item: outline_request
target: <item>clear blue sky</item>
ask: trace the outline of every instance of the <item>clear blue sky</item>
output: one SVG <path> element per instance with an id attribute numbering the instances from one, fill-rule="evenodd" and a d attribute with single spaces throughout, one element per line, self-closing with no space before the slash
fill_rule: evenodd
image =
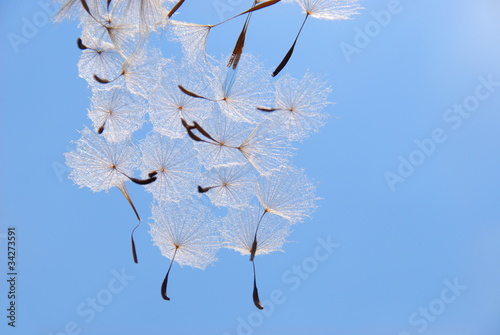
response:
<path id="1" fill-rule="evenodd" d="M 132 264 L 128 237 L 135 218 L 117 190 L 96 194 L 76 186 L 67 178 L 63 154 L 85 123 L 90 94 L 83 79 L 77 77 L 78 50 L 75 41 L 80 32 L 73 21 L 57 25 L 45 22 L 47 5 L 31 1 L 0 3 L 0 151 L 1 156 L 0 333 L 5 334 L 192 334 L 429 335 L 496 335 L 500 333 L 500 177 L 500 2 L 492 0 L 399 1 L 362 1 L 365 10 L 352 21 L 336 22 L 310 20 L 304 29 L 294 56 L 286 70 L 299 77 L 307 70 L 323 73 L 333 87 L 331 118 L 321 132 L 301 144 L 294 164 L 307 169 L 308 176 L 319 183 L 320 206 L 312 219 L 295 227 L 284 252 L 258 258 L 261 299 L 271 304 L 261 313 L 251 303 L 251 266 L 246 258 L 224 249 L 218 254 L 219 262 L 202 272 L 174 265 L 169 290 L 172 302 L 163 301 L 158 290 L 169 262 L 151 242 L 146 224 L 135 234 L 142 262 Z M 278 64 L 303 18 L 297 5 L 278 5 L 254 16 L 246 47 L 262 57 L 269 69 Z M 7 256 L 5 244 L 7 226 L 16 227 L 18 244 L 17 267 L 17 328 L 7 326 Z M 220 20 L 214 5 L 230 1 L 189 0 L 182 11 L 197 23 L 213 23 Z M 215 33 L 209 41 L 209 52 L 218 55 L 229 51 L 243 19 Z M 129 188 L 144 218 L 149 216 L 150 197 L 139 188 Z M 394 13 L 381 25 L 371 13 L 389 9 Z M 248 0 L 225 12 L 224 18 L 248 7 Z M 9 39 L 14 34 L 25 40 L 15 48 Z M 320 247 L 330 239 L 334 243 L 329 250 Z M 364 40 L 359 31 L 369 31 Z"/>

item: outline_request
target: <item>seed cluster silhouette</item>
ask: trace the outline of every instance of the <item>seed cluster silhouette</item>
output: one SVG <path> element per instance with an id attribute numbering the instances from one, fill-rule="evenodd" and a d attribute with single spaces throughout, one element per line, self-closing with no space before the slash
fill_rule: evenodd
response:
<path id="1" fill-rule="evenodd" d="M 133 210 L 137 221 L 131 235 L 133 261 L 138 262 L 138 255 L 133 234 L 142 221 L 126 186 L 131 183 L 139 185 L 152 194 L 150 233 L 154 243 L 170 261 L 161 288 L 161 296 L 167 301 L 167 283 L 173 263 L 203 269 L 216 260 L 217 250 L 224 246 L 251 258 L 253 272 L 253 303 L 262 310 L 257 287 L 255 257 L 280 250 L 294 225 L 306 219 L 316 207 L 315 185 L 307 178 L 303 170 L 292 166 L 289 159 L 296 153 L 294 145 L 318 131 L 326 122 L 330 88 L 320 77 L 307 71 L 300 79 L 287 74 L 276 77 L 291 59 L 300 34 L 308 18 L 331 20 L 350 19 L 360 8 L 356 0 L 262 0 L 248 1 L 248 9 L 221 22 L 209 25 L 183 21 L 184 14 L 180 12 L 186 0 L 60 0 L 62 6 L 53 20 L 77 19 L 81 27 L 81 35 L 76 41 L 81 54 L 78 64 L 79 75 L 88 83 L 92 96 L 88 116 L 92 125 L 83 129 L 71 152 L 66 153 L 66 163 L 71 169 L 70 178 L 78 185 L 98 192 L 116 187 L 121 191 Z M 295 3 L 306 16 L 291 47 L 275 70 L 268 70 L 257 57 L 244 50 L 247 33 L 252 31 L 251 17 L 265 10 L 286 2 Z M 205 51 L 212 29 L 222 29 L 225 23 L 238 18 L 245 21 L 230 55 L 216 59 Z M 182 55 L 179 59 L 164 57 L 161 47 L 152 45 L 152 35 L 160 36 L 164 44 L 180 43 Z M 139 139 L 144 124 L 149 124 L 152 130 Z"/>

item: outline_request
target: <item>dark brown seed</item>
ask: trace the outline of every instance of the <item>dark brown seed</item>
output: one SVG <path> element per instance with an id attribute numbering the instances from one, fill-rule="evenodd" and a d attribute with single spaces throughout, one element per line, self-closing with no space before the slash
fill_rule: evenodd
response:
<path id="1" fill-rule="evenodd" d="M 129 177 L 130 180 L 135 183 L 141 185 L 147 185 L 153 183 L 157 178 L 153 176 L 147 179 L 139 179 L 131 177 Z"/>
<path id="2" fill-rule="evenodd" d="M 206 98 L 188 90 L 181 85 L 178 85 L 178 88 L 185 94 L 195 98 L 199 98 L 209 100 L 211 99 Z"/>
<path id="3" fill-rule="evenodd" d="M 176 254 L 178 247 L 175 248 L 174 254 L 171 260 L 170 265 L 167 272 L 165 277 L 162 283 L 161 290 L 161 294 L 163 299 L 169 301 L 170 299 L 167 295 L 167 289 L 169 274 L 171 270 Z"/>
<path id="4" fill-rule="evenodd" d="M 281 62 L 272 74 L 272 77 L 274 77 L 278 75 L 283 69 L 286 66 L 292 55 L 296 44 L 296 41 L 295 41 L 292 46 L 287 53 Z"/>
<path id="5" fill-rule="evenodd" d="M 253 286 L 254 284 L 253 293 L 253 301 L 255 306 L 260 310 L 264 309 L 263 305 L 261 304 L 258 292 L 258 290 L 256 282 L 256 275 L 255 264 L 256 263 L 252 262 L 253 268 L 254 277 L 254 281 Z"/>
<path id="6" fill-rule="evenodd" d="M 102 134 L 105 128 L 105 123 L 101 126 L 100 126 L 97 132 L 98 134 Z"/>
<path id="7" fill-rule="evenodd" d="M 95 80 L 102 84 L 107 84 L 111 82 L 110 80 L 105 79 L 101 78 L 96 75 L 93 76 Z"/>
<path id="8" fill-rule="evenodd" d="M 257 107 L 256 109 L 260 111 L 267 112 L 273 112 L 279 110 L 275 108 L 261 107 Z"/>
<path id="9" fill-rule="evenodd" d="M 194 129 L 194 126 L 189 125 L 183 118 L 181 118 L 181 122 L 184 127 L 186 130 L 190 129 Z"/>
<path id="10" fill-rule="evenodd" d="M 203 129 L 195 120 L 193 123 L 193 124 L 196 129 L 202 134 L 206 137 L 215 142 L 219 142 L 212 138 L 210 134 Z"/>
<path id="11" fill-rule="evenodd" d="M 287 64 L 291 57 L 294 51 L 295 46 L 297 42 L 303 28 L 310 14 L 306 14 L 306 16 L 293 43 L 291 47 L 281 62 L 273 73 L 272 72 L 272 77 L 274 77 L 280 73 Z"/>
<path id="12" fill-rule="evenodd" d="M 257 250 L 257 239 L 255 235 L 250 252 L 250 261 L 253 261 Z"/>
<path id="13" fill-rule="evenodd" d="M 88 14 L 93 17 L 93 16 L 90 11 L 89 7 L 86 1 L 87 0 L 80 0 L 83 7 Z"/>
<path id="14" fill-rule="evenodd" d="M 198 186 L 198 192 L 201 193 L 205 193 L 209 191 L 212 187 L 208 187 L 204 188 L 200 186 Z"/>
<path id="15" fill-rule="evenodd" d="M 246 35 L 251 14 L 249 14 L 247 18 L 240 34 L 234 48 L 230 59 L 227 66 L 236 69 L 242 55 L 244 47 Z"/>
<path id="16" fill-rule="evenodd" d="M 81 39 L 82 38 L 78 38 L 77 40 L 77 44 L 79 49 L 84 50 L 88 49 L 88 47 L 84 45 Z"/>
<path id="17" fill-rule="evenodd" d="M 195 141 L 199 142 L 203 142 L 207 143 L 208 142 L 204 140 L 194 134 L 191 129 L 187 129 L 188 136 Z"/>
<path id="18" fill-rule="evenodd" d="M 134 263 L 138 264 L 138 259 L 136 249 L 134 238 L 134 233 L 135 231 L 139 226 L 141 222 L 139 220 L 139 223 L 134 228 L 131 233 L 131 239 L 132 251 Z"/>
<path id="19" fill-rule="evenodd" d="M 193 129 L 197 129 L 196 128 L 194 125 L 190 125 L 182 118 L 181 117 L 181 122 L 184 127 L 186 130 L 190 138 L 194 140 L 195 141 L 202 142 L 206 142 L 206 141 L 195 135 L 192 131 Z"/>

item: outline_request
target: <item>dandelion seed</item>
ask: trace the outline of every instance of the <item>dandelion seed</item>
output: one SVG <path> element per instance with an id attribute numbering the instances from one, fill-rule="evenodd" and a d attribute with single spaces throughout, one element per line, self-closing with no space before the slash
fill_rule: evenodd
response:
<path id="1" fill-rule="evenodd" d="M 194 146 L 199 154 L 198 156 L 203 165 L 208 169 L 212 167 L 225 166 L 249 162 L 260 174 L 268 174 L 273 170 L 279 168 L 281 165 L 286 164 L 293 151 L 286 138 L 267 129 L 268 124 L 264 123 L 259 124 L 250 132 L 246 126 L 241 123 L 234 123 L 222 115 L 206 120 L 208 132 L 195 122 L 192 126 L 183 120 L 182 122 L 190 138 L 198 142 L 203 146 Z M 200 135 L 195 134 L 194 130 L 200 132 Z"/>
<path id="2" fill-rule="evenodd" d="M 241 122 L 258 123 L 267 119 L 262 113 L 256 113 L 255 109 L 256 103 L 266 105 L 266 101 L 271 101 L 272 87 L 265 69 L 258 59 L 248 54 L 244 54 L 241 58 L 237 69 L 228 68 L 223 64 L 213 67 L 211 71 L 213 78 L 211 82 L 213 91 L 218 105 L 222 112 L 236 122 Z"/>
<path id="3" fill-rule="evenodd" d="M 266 112 L 273 112 L 281 109 L 278 108 L 274 108 L 262 107 L 257 107 L 257 111 L 258 110 Z"/>
<path id="4" fill-rule="evenodd" d="M 249 13 L 245 21 L 244 25 L 235 45 L 229 61 L 228 62 L 227 67 L 231 67 L 234 71 L 237 67 L 242 54 L 243 54 L 243 51 L 245 43 L 246 35 L 251 18 L 252 14 L 253 13 Z M 256 0 L 255 0 L 253 6 L 254 6 L 260 1 Z"/>
<path id="5" fill-rule="evenodd" d="M 281 134 L 273 131 L 268 122 L 263 122 L 255 127 L 241 143 L 238 147 L 238 149 L 248 162 L 261 174 L 266 175 L 283 165 L 287 165 L 289 158 L 294 154 L 294 148 L 290 146 L 288 139 Z"/>
<path id="6" fill-rule="evenodd" d="M 112 143 L 98 137 L 95 133 L 91 132 L 88 128 L 84 128 L 78 141 L 74 142 L 76 146 L 75 150 L 66 154 L 66 163 L 72 170 L 70 177 L 75 183 L 81 187 L 87 187 L 96 192 L 108 190 L 114 186 L 120 185 L 128 179 L 126 176 L 131 175 L 138 164 L 137 150 L 128 142 Z"/>
<path id="7" fill-rule="evenodd" d="M 206 187 L 204 188 L 200 186 L 198 186 L 198 192 L 201 193 L 205 193 L 212 189 L 213 188 L 215 188 L 215 186 L 211 187 Z"/>
<path id="8" fill-rule="evenodd" d="M 214 102 L 218 101 L 219 100 L 214 100 L 197 94 L 187 89 L 182 85 L 178 85 L 178 87 L 182 93 L 189 96 L 193 98 L 202 99 Z"/>
<path id="9" fill-rule="evenodd" d="M 156 178 L 156 182 L 146 187 L 146 190 L 152 193 L 155 199 L 159 202 L 173 201 L 177 202 L 191 197 L 196 190 L 196 182 L 200 179 L 200 174 L 194 151 L 191 142 L 173 139 L 157 134 L 149 134 L 145 140 L 141 141 L 140 146 L 143 155 L 141 170 L 151 178 L 151 171 L 154 171 L 154 178 Z"/>
<path id="10" fill-rule="evenodd" d="M 104 130 L 105 126 L 105 122 L 107 121 L 104 121 L 102 125 L 98 128 L 97 132 L 98 134 L 102 134 Z"/>
<path id="11" fill-rule="evenodd" d="M 178 89 L 179 84 L 188 86 L 198 91 L 203 91 L 206 86 L 203 76 L 197 75 L 199 72 L 193 64 L 178 64 L 172 61 L 166 64 L 166 66 L 162 69 L 161 82 L 151 96 L 150 101 L 149 115 L 155 131 L 163 135 L 173 138 L 182 138 L 186 136 L 186 132 L 181 123 L 181 119 L 189 121 L 197 120 L 202 121 L 209 117 L 211 108 L 208 102 L 188 96 Z"/>
<path id="12" fill-rule="evenodd" d="M 199 137 L 195 135 L 194 136 L 193 129 L 197 128 L 193 125 L 189 125 L 184 119 L 180 119 L 182 124 L 185 128 L 190 138 L 195 141 L 199 142 L 203 142 L 211 144 L 214 144 L 209 142 L 208 142 L 205 140 L 203 140 Z"/>
<path id="13" fill-rule="evenodd" d="M 215 139 L 197 123 L 194 120 L 192 125 L 190 125 L 183 119 L 181 119 L 181 123 L 188 133 L 188 134 L 194 141 L 207 143 L 208 144 L 219 146 L 225 146 L 225 144 Z M 194 134 L 193 130 L 200 132 L 200 136 L 202 136 L 206 138 L 207 139 L 202 139 L 202 138 Z"/>
<path id="14" fill-rule="evenodd" d="M 274 171 L 268 176 L 262 176 L 258 182 L 257 187 L 257 196 L 265 212 L 279 216 L 293 223 L 299 222 L 309 216 L 316 207 L 314 203 L 318 198 L 315 195 L 315 187 L 306 177 L 303 170 L 296 169 L 288 166 L 283 166 Z"/>
<path id="15" fill-rule="evenodd" d="M 89 15 L 92 16 L 91 12 L 90 11 L 89 7 L 86 1 L 87 0 L 80 0 L 80 2 L 82 6 Z"/>
<path id="16" fill-rule="evenodd" d="M 317 77 L 307 72 L 302 79 L 298 80 L 288 75 L 281 78 L 276 82 L 275 104 L 275 108 L 257 107 L 258 110 L 271 113 L 275 112 L 273 116 L 273 124 L 272 128 L 277 132 L 284 132 L 288 139 L 293 140 L 301 140 L 307 137 L 312 132 L 317 132 L 324 124 L 328 115 L 322 110 L 330 104 L 327 100 L 327 96 L 332 90 Z"/>
<path id="17" fill-rule="evenodd" d="M 294 51 L 296 44 L 304 26 L 309 16 L 309 13 L 307 13 L 305 18 L 293 43 L 291 47 L 280 63 L 272 74 L 273 77 L 277 76 L 283 69 L 286 66 L 290 59 Z"/>
<path id="18" fill-rule="evenodd" d="M 264 308 L 261 302 L 260 301 L 257 285 L 256 274 L 255 263 L 252 259 L 253 272 L 254 276 L 253 281 L 253 300 L 254 304 L 258 309 L 263 310 Z"/>
<path id="19" fill-rule="evenodd" d="M 82 52 L 79 62 L 78 62 L 79 76 L 87 81 L 92 86 L 96 86 L 96 80 L 94 79 L 94 75 L 100 78 L 105 78 L 113 76 L 119 71 L 124 60 L 122 56 L 115 49 L 113 45 L 90 37 L 84 44 L 81 45 L 86 47 Z"/>
<path id="20" fill-rule="evenodd" d="M 228 215 L 224 218 L 221 230 L 222 237 L 225 242 L 225 247 L 239 252 L 243 255 L 250 255 L 253 269 L 253 300 L 256 307 L 262 310 L 262 305 L 259 299 L 256 279 L 255 262 L 254 256 L 266 254 L 277 251 L 281 251 L 282 246 L 290 232 L 290 223 L 280 217 L 262 215 L 262 209 L 254 206 L 243 210 L 230 210 Z"/>
<path id="21" fill-rule="evenodd" d="M 357 6 L 357 0 L 295 0 L 302 8 L 306 15 L 302 24 L 291 47 L 283 59 L 272 74 L 273 77 L 277 76 L 287 64 L 292 56 L 298 39 L 309 16 L 319 19 L 334 20 L 344 20 L 349 19 L 352 15 L 357 14 L 357 10 L 361 8 Z"/>
<path id="22" fill-rule="evenodd" d="M 303 171 L 294 169 L 283 165 L 279 170 L 275 171 L 272 175 L 261 177 L 257 184 L 257 196 L 261 205 L 264 209 L 255 229 L 254 238 L 250 254 L 250 260 L 253 261 L 257 250 L 258 240 L 258 232 L 262 221 L 268 212 L 271 216 L 276 215 L 286 220 L 292 225 L 301 221 L 311 213 L 315 208 L 314 201 L 317 200 L 314 194 L 315 187 L 308 181 Z"/>
<path id="23" fill-rule="evenodd" d="M 72 170 L 69 176 L 75 183 L 81 187 L 87 187 L 96 192 L 116 187 L 122 192 L 132 208 L 139 222 L 132 232 L 131 237 L 134 260 L 137 263 L 137 256 L 135 250 L 135 244 L 133 238 L 133 233 L 140 223 L 141 219 L 126 189 L 125 184 L 125 180 L 132 180 L 133 169 L 137 168 L 138 162 L 138 154 L 134 147 L 128 142 L 112 143 L 102 139 L 85 127 L 81 138 L 75 142 L 76 147 L 74 151 L 65 154 L 66 158 L 66 163 Z"/>
<path id="24" fill-rule="evenodd" d="M 233 165 L 215 168 L 209 171 L 202 183 L 206 187 L 198 186 L 198 193 L 206 193 L 214 206 L 219 206 L 235 208 L 239 208 L 247 206 L 253 194 L 255 182 L 257 177 L 252 168 L 247 164 L 238 165 Z"/>
<path id="25" fill-rule="evenodd" d="M 272 88 L 265 70 L 255 57 L 247 54 L 242 57 L 240 66 L 236 69 L 229 68 L 222 64 L 218 66 L 212 66 L 210 73 L 212 94 L 208 96 L 203 95 L 195 91 L 189 87 L 181 86 L 179 88 L 183 93 L 191 97 L 206 100 L 217 104 L 220 110 L 234 121 L 239 122 L 258 123 L 268 119 L 260 113 L 256 113 L 255 108 L 255 104 L 265 104 L 271 101 Z"/>
<path id="26" fill-rule="evenodd" d="M 242 123 L 237 123 L 233 122 L 223 115 L 220 114 L 204 121 L 203 128 L 198 124 L 194 125 L 184 125 L 189 135 L 195 142 L 195 148 L 198 154 L 198 158 L 202 165 L 208 170 L 214 167 L 236 164 L 242 164 L 246 163 L 244 157 L 239 153 L 237 149 L 240 144 L 248 134 L 248 128 Z M 203 135 L 204 131 L 207 136 Z M 200 128 L 203 131 L 199 132 Z M 198 132 L 195 135 L 194 131 Z"/>
<path id="27" fill-rule="evenodd" d="M 94 74 L 93 77 L 96 81 L 102 84 L 107 84 L 112 82 L 119 78 L 119 77 L 123 75 L 123 71 L 119 76 L 114 79 L 110 80 L 104 79 L 100 77 L 99 76 Z"/>
<path id="28" fill-rule="evenodd" d="M 133 182 L 139 185 L 148 185 L 152 183 L 157 180 L 157 177 L 150 177 L 146 179 L 141 179 L 130 177 L 129 179 Z"/>
<path id="29" fill-rule="evenodd" d="M 82 41 L 81 38 L 78 38 L 77 41 L 78 48 L 82 50 L 88 49 L 89 48 L 85 46 Z"/>
<path id="30" fill-rule="evenodd" d="M 171 29 L 172 34 L 171 39 L 176 42 L 178 42 L 182 45 L 184 56 L 191 61 L 196 61 L 200 59 L 200 56 L 206 57 L 206 47 L 208 35 L 211 29 L 221 25 L 240 16 L 260 10 L 278 3 L 281 0 L 269 0 L 253 6 L 249 9 L 216 24 L 210 25 L 206 25 L 170 20 L 167 23 Z"/>
<path id="31" fill-rule="evenodd" d="M 142 43 L 146 36 L 138 37 L 140 32 L 138 26 L 125 18 L 123 13 L 125 4 L 124 1 L 119 1 L 113 5 L 111 9 L 96 7 L 96 15 L 90 19 L 88 18 L 82 22 L 83 28 L 82 40 L 93 39 L 112 44 L 116 50 L 125 58 L 132 54 L 135 49 L 135 45 Z"/>
<path id="32" fill-rule="evenodd" d="M 256 226 L 253 240 L 252 245 L 250 251 L 250 261 L 254 262 L 254 258 L 256 254 L 258 245 L 258 241 L 257 237 L 259 230 L 260 225 L 262 221 L 262 220 L 267 212 L 267 210 L 264 210 L 258 221 L 257 226 Z"/>
<path id="33" fill-rule="evenodd" d="M 182 266 L 186 265 L 204 270 L 210 264 L 216 260 L 215 255 L 221 244 L 220 239 L 217 233 L 218 226 L 212 217 L 210 209 L 196 203 L 188 202 L 184 202 L 180 204 L 168 203 L 153 206 L 152 210 L 154 223 L 150 224 L 151 228 L 150 233 L 153 239 L 155 245 L 159 247 L 162 255 L 170 259 L 170 265 L 161 287 L 161 295 L 166 300 L 170 300 L 167 294 L 167 287 L 169 275 L 174 261 Z"/>
<path id="34" fill-rule="evenodd" d="M 156 49 L 146 50 L 148 49 L 139 48 L 138 50 L 123 62 L 120 73 L 112 79 L 102 78 L 96 75 L 93 76 L 95 80 L 102 84 L 108 84 L 116 81 L 119 85 L 125 83 L 127 88 L 131 93 L 139 95 L 145 98 L 148 98 L 149 94 L 155 89 L 158 84 L 159 75 L 158 70 L 164 61 L 160 56 L 160 52 Z"/>
<path id="35" fill-rule="evenodd" d="M 131 95 L 127 90 L 120 88 L 113 88 L 108 91 L 101 91 L 97 90 L 93 93 L 91 108 L 89 111 L 89 117 L 92 121 L 99 134 L 103 134 L 109 142 L 119 142 L 125 140 L 130 139 L 132 133 L 141 128 L 144 121 L 144 117 L 146 106 L 144 101 L 139 97 Z"/>
<path id="36" fill-rule="evenodd" d="M 244 25 L 235 45 L 229 61 L 228 62 L 227 66 L 232 68 L 234 71 L 237 67 L 243 51 L 245 43 L 246 35 L 249 23 L 251 17 L 251 13 L 248 15 Z"/>

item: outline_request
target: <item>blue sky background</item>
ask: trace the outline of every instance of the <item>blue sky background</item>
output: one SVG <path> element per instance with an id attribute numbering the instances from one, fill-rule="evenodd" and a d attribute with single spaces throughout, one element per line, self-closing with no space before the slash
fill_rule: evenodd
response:
<path id="1" fill-rule="evenodd" d="M 91 93 L 77 73 L 78 50 L 74 41 L 80 34 L 75 22 L 43 23 L 46 4 L 34 1 L 0 2 L 0 131 L 1 177 L 0 328 L 2 334 L 218 334 L 461 335 L 498 335 L 500 331 L 500 177 L 499 131 L 500 85 L 492 88 L 488 98 L 480 101 L 467 118 L 445 120 L 449 107 L 472 101 L 481 78 L 500 82 L 500 2 L 493 0 L 400 0 L 399 13 L 392 16 L 389 24 L 372 33 L 368 45 L 355 44 L 357 31 L 376 26 L 372 11 L 386 10 L 392 1 L 362 1 L 362 14 L 347 22 L 308 21 L 287 71 L 300 77 L 306 69 L 324 74 L 333 87 L 331 118 L 322 131 L 300 145 L 295 165 L 306 168 L 308 176 L 319 183 L 320 206 L 312 219 L 295 227 L 284 252 L 257 258 L 261 300 L 270 300 L 272 293 L 282 295 L 263 314 L 251 303 L 251 267 L 246 257 L 222 249 L 218 263 L 203 272 L 174 265 L 169 285 L 170 303 L 162 300 L 158 291 L 169 262 L 151 242 L 145 224 L 135 234 L 141 263 L 132 264 L 128 234 L 135 223 L 131 210 L 117 190 L 99 194 L 76 187 L 67 177 L 63 154 L 85 124 L 90 124 L 86 114 Z M 287 4 L 254 15 L 247 46 L 271 68 L 279 62 L 303 19 L 298 6 Z M 18 237 L 17 328 L 7 327 L 6 261 L 5 234 L 8 226 L 15 226 Z M 391 188 L 385 178 L 387 172 L 397 173 L 401 158 L 418 157 L 416 141 L 428 140 L 440 128 L 443 139 L 413 172 Z M 200 23 L 219 22 L 214 0 L 187 0 L 182 15 Z M 244 19 L 238 20 L 209 39 L 209 51 L 217 55 L 229 52 Z M 37 17 L 40 27 L 15 51 L 8 37 L 10 32 L 22 36 L 25 22 Z M 129 188 L 144 219 L 149 216 L 150 197 L 138 187 Z M 324 261 L 314 261 L 314 252 L 328 237 L 339 245 Z M 107 302 L 90 320 L 89 301 L 99 297 Z M 225 17 L 245 9 L 251 1 L 232 1 L 237 4 Z M 350 44 L 359 50 L 348 60 L 340 46 Z M 292 273 L 294 264 L 311 270 L 302 278 Z M 124 271 L 129 278 L 120 286 L 114 278 Z M 454 293 L 447 287 L 454 283 L 460 286 Z M 110 284 L 116 291 L 109 296 Z"/>

